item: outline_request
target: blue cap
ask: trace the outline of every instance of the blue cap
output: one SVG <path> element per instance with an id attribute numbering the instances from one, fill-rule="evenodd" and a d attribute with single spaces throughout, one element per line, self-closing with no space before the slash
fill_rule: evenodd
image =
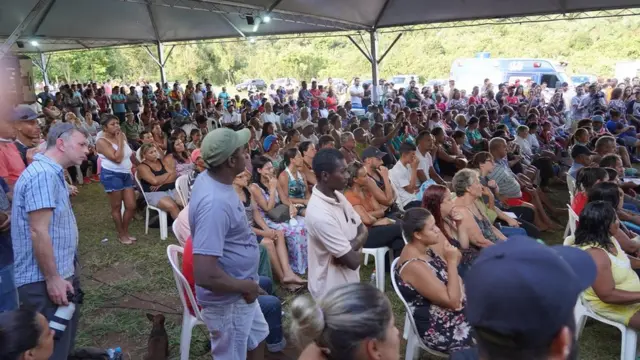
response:
<path id="1" fill-rule="evenodd" d="M 19 105 L 13 109 L 11 116 L 11 121 L 24 121 L 35 120 L 38 118 L 38 114 L 30 107 L 26 105 Z"/>
<path id="2" fill-rule="evenodd" d="M 465 278 L 467 301 L 465 313 L 468 321 L 476 331 L 476 335 L 487 341 L 502 344 L 502 339 L 496 340 L 495 334 L 503 336 L 516 346 L 548 344 L 570 320 L 579 295 L 592 284 L 596 277 L 596 266 L 590 255 L 581 249 L 567 246 L 545 246 L 526 236 L 513 236 L 506 241 L 484 249 L 469 270 Z M 481 330 L 489 330 L 492 336 L 482 336 L 489 333 Z"/>
<path id="3" fill-rule="evenodd" d="M 263 148 L 265 152 L 269 151 L 273 143 L 277 141 L 277 137 L 274 135 L 270 135 L 266 136 L 263 142 Z"/>
<path id="4" fill-rule="evenodd" d="M 604 117 L 600 115 L 596 115 L 591 118 L 591 120 L 594 122 L 604 122 Z"/>

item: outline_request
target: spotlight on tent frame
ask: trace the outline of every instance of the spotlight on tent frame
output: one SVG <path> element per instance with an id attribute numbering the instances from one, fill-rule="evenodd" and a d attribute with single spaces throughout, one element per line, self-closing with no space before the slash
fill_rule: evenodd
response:
<path id="1" fill-rule="evenodd" d="M 271 16 L 268 14 L 264 16 L 262 20 L 263 20 L 264 23 L 269 23 L 271 20 Z"/>
<path id="2" fill-rule="evenodd" d="M 39 42 L 35 40 L 31 40 L 30 42 L 31 46 L 36 47 L 40 46 L 39 45 Z"/>
<path id="3" fill-rule="evenodd" d="M 256 41 L 257 40 L 253 37 L 251 37 L 248 39 L 250 43 L 255 43 Z"/>
<path id="4" fill-rule="evenodd" d="M 260 20 L 261 20 L 258 16 L 257 20 L 253 26 L 252 32 L 257 32 L 260 24 Z"/>

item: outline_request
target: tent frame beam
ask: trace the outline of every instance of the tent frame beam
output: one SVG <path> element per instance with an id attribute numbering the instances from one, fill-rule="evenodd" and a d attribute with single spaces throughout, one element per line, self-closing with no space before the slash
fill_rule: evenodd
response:
<path id="1" fill-rule="evenodd" d="M 166 75 L 165 66 L 167 62 L 170 57 L 172 52 L 176 45 L 172 45 L 166 55 L 164 55 L 164 45 L 161 41 L 156 43 L 157 49 L 157 56 L 153 54 L 153 53 L 147 44 L 142 46 L 148 54 L 160 68 L 160 72 L 162 84 L 166 83 Z"/>
<path id="2" fill-rule="evenodd" d="M 372 62 L 370 55 L 365 52 L 365 51 L 357 41 L 355 41 L 351 35 L 347 35 L 347 37 L 353 44 L 362 54 L 369 62 Z"/>
<path id="3" fill-rule="evenodd" d="M 16 28 L 12 33 L 4 42 L 0 47 L 0 60 L 4 57 L 6 53 L 8 53 L 10 49 L 17 40 L 22 36 L 26 29 L 30 26 L 33 21 L 45 11 L 54 0 L 39 0 L 27 15 Z"/>

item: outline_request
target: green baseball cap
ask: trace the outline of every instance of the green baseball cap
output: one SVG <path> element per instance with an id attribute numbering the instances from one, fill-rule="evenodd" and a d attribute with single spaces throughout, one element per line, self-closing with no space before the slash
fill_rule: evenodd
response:
<path id="1" fill-rule="evenodd" d="M 230 158 L 233 153 L 238 149 L 246 145 L 250 138 L 251 134 L 249 129 L 244 129 L 237 131 L 227 128 L 218 128 L 207 134 L 204 139 L 201 145 L 201 155 L 207 168 L 214 166 L 218 166 Z"/>

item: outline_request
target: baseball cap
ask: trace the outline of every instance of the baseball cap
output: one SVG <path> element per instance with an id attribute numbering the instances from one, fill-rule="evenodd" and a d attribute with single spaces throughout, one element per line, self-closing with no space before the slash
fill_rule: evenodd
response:
<path id="1" fill-rule="evenodd" d="M 265 152 L 269 151 L 273 143 L 277 141 L 277 137 L 274 135 L 270 135 L 266 136 L 263 142 L 263 148 Z"/>
<path id="2" fill-rule="evenodd" d="M 591 120 L 594 122 L 604 122 L 604 117 L 601 115 L 596 115 L 591 118 Z"/>
<path id="3" fill-rule="evenodd" d="M 572 147 L 571 152 L 571 158 L 574 159 L 581 155 L 592 155 L 592 153 L 589 148 L 584 145 L 578 144 L 577 144 Z"/>
<path id="4" fill-rule="evenodd" d="M 361 157 L 363 161 L 367 159 L 368 158 L 376 157 L 380 159 L 382 159 L 386 154 L 387 153 L 380 151 L 378 148 L 371 146 L 362 151 L 362 155 Z"/>
<path id="5" fill-rule="evenodd" d="M 294 125 L 294 129 L 301 130 L 306 128 L 310 126 L 314 127 L 315 125 L 314 123 L 309 120 L 303 120 L 305 121 L 296 122 Z"/>
<path id="6" fill-rule="evenodd" d="M 191 153 L 190 158 L 192 163 L 195 163 L 200 156 L 201 158 L 201 151 L 200 149 L 196 149 Z"/>
<path id="7" fill-rule="evenodd" d="M 218 128 L 207 134 L 204 139 L 201 146 L 201 155 L 207 167 L 218 166 L 228 159 L 237 149 L 246 145 L 250 138 L 251 134 L 249 129 L 244 129 L 236 131 L 228 128 Z"/>
<path id="8" fill-rule="evenodd" d="M 27 121 L 34 120 L 38 118 L 38 114 L 30 107 L 26 105 L 19 105 L 13 109 L 11 116 L 11 121 Z"/>
<path id="9" fill-rule="evenodd" d="M 567 246 L 558 246 L 548 247 L 526 236 L 513 236 L 506 241 L 484 249 L 469 270 L 465 278 L 467 301 L 465 312 L 468 322 L 474 327 L 477 336 L 489 342 L 507 346 L 532 346 L 548 344 L 570 320 L 579 295 L 593 283 L 596 277 L 596 266 L 590 255 L 581 249 Z"/>
<path id="10" fill-rule="evenodd" d="M 66 123 L 61 123 L 57 124 L 50 128 L 47 137 L 47 142 L 54 142 L 63 134 L 71 130 L 76 128 L 72 123 L 64 122 Z"/>

